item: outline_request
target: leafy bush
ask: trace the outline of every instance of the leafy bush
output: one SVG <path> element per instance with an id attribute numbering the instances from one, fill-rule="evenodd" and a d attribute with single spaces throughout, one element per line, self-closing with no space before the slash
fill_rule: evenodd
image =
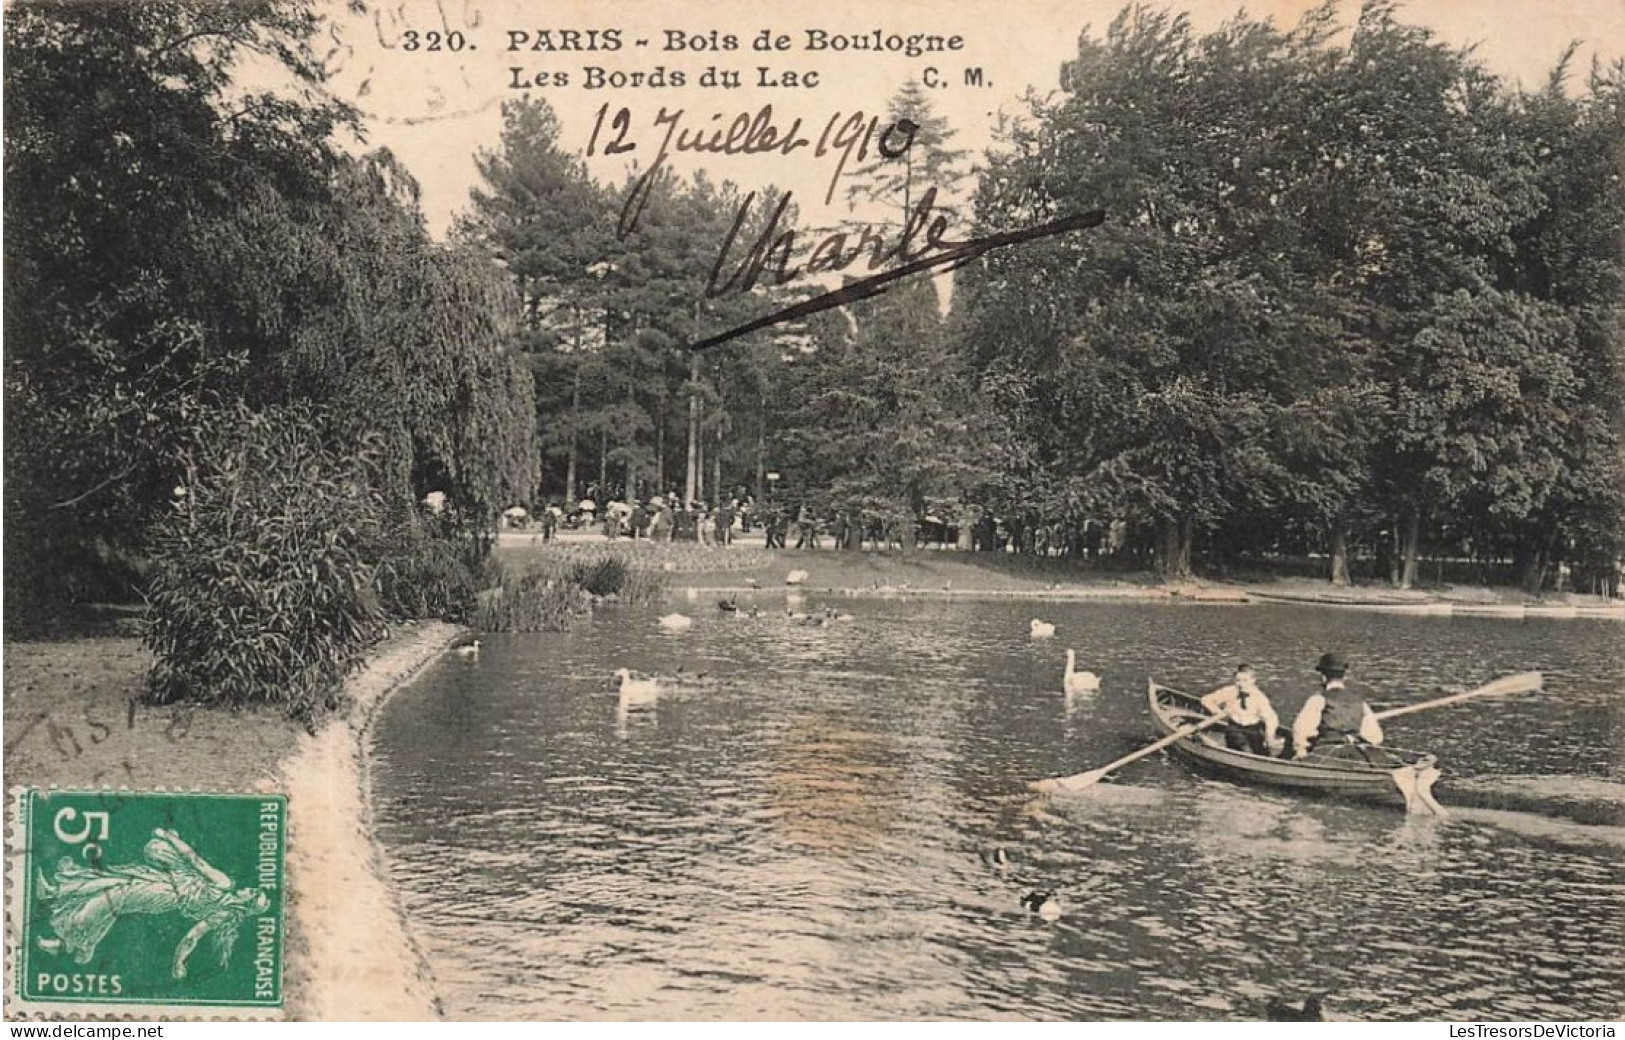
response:
<path id="1" fill-rule="evenodd" d="M 620 601 L 631 604 L 653 603 L 664 595 L 666 583 L 665 574 L 642 567 L 634 567 L 629 569 L 619 593 Z"/>
<path id="2" fill-rule="evenodd" d="M 340 685 L 385 631 L 367 550 L 379 542 L 383 502 L 373 483 L 379 444 L 369 440 L 359 452 L 338 453 L 328 446 L 320 415 L 300 405 L 255 414 L 239 404 L 184 453 L 185 483 L 176 488 L 172 512 L 156 526 L 150 591 L 152 628 L 146 640 L 156 658 L 148 682 L 153 700 L 238 705 L 274 702 L 307 721 L 336 706 Z"/>
<path id="3" fill-rule="evenodd" d="M 528 569 L 518 569 L 494 557 L 486 559 L 484 572 L 487 589 L 479 595 L 476 625 L 486 631 L 529 632 L 566 630 L 574 617 L 591 612 L 594 600 L 611 596 L 628 603 L 653 602 L 664 593 L 664 575 L 638 565 L 613 551 L 580 558 L 572 556 L 545 556 L 534 561 Z"/>
<path id="4" fill-rule="evenodd" d="M 627 580 L 629 569 L 624 559 L 618 556 L 603 556 L 595 559 L 577 562 L 569 569 L 568 580 L 579 586 L 592 595 L 602 597 L 619 593 Z"/>
<path id="5" fill-rule="evenodd" d="M 568 580 L 580 586 L 593 596 L 604 597 L 613 595 L 623 602 L 634 603 L 651 602 L 664 593 L 665 580 L 662 574 L 619 553 L 609 553 L 573 562 L 567 573 Z"/>
<path id="6" fill-rule="evenodd" d="M 561 573 L 545 569 L 521 573 L 502 568 L 500 584 L 482 594 L 477 619 L 478 628 L 486 631 L 511 632 L 561 631 L 568 629 L 572 617 L 591 610 L 591 596 L 587 591 Z"/>
<path id="7" fill-rule="evenodd" d="M 382 608 L 388 616 L 401 619 L 441 619 L 460 622 L 467 620 L 474 612 L 477 590 L 476 579 L 467 561 L 469 553 L 467 544 L 428 533 L 411 524 L 398 530 L 381 545 L 376 581 Z"/>

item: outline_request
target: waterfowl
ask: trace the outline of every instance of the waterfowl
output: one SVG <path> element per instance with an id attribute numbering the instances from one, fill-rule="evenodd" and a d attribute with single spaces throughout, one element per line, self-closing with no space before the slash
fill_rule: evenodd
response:
<path id="1" fill-rule="evenodd" d="M 684 631 L 692 627 L 694 619 L 679 613 L 673 613 L 658 618 L 658 624 L 662 629 L 670 631 Z"/>
<path id="2" fill-rule="evenodd" d="M 726 612 L 738 612 L 740 609 L 735 599 L 729 598 L 730 599 L 719 600 L 717 605 L 720 610 Z"/>
<path id="3" fill-rule="evenodd" d="M 1090 671 L 1075 671 L 1075 651 L 1069 648 L 1066 653 L 1066 665 L 1063 681 L 1064 690 L 1069 696 L 1096 692 L 1100 689 L 1101 683 L 1099 676 Z"/>
<path id="4" fill-rule="evenodd" d="M 1053 921 L 1059 918 L 1062 914 L 1061 904 L 1052 891 L 1032 891 L 1022 896 L 1021 903 L 1024 908 L 1047 921 Z"/>
<path id="5" fill-rule="evenodd" d="M 1312 995 L 1305 999 L 1300 1008 L 1286 1003 L 1278 998 L 1271 998 L 1266 1008 L 1267 1020 L 1277 1022 L 1304 1022 L 1325 1021 L 1321 1000 L 1320 996 Z"/>
<path id="6" fill-rule="evenodd" d="M 791 571 L 786 575 L 785 582 L 788 585 L 800 585 L 807 581 L 809 574 L 806 570 L 797 569 Z"/>
<path id="7" fill-rule="evenodd" d="M 848 622 L 853 620 L 854 615 L 836 610 L 835 608 L 825 608 L 824 613 L 824 617 L 831 622 Z"/>
<path id="8" fill-rule="evenodd" d="M 1002 872 L 1008 869 L 1010 865 L 1010 858 L 1007 851 L 1001 845 L 990 849 L 984 849 L 981 853 L 982 860 L 989 866 Z"/>
<path id="9" fill-rule="evenodd" d="M 653 678 L 634 678 L 630 669 L 621 668 L 614 673 L 619 682 L 619 694 L 622 702 L 644 702 L 658 698 L 660 691 L 659 682 Z"/>
<path id="10" fill-rule="evenodd" d="M 453 647 L 453 652 L 465 658 L 472 658 L 478 656 L 482 644 L 479 639 L 474 639 L 468 642 L 463 643 Z"/>
<path id="11" fill-rule="evenodd" d="M 1035 639 L 1045 639 L 1055 637 L 1055 625 L 1038 619 L 1032 619 L 1030 623 L 1030 638 Z"/>
<path id="12" fill-rule="evenodd" d="M 760 590 L 760 585 L 759 580 L 753 577 L 748 580 L 749 586 L 754 590 Z"/>

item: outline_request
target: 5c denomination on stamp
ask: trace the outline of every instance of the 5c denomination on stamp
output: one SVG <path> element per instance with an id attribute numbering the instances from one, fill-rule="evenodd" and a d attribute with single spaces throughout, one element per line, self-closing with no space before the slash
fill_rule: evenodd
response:
<path id="1" fill-rule="evenodd" d="M 14 979 L 8 998 L 10 1010 L 54 1015 L 151 1013 L 177 1017 L 276 1017 L 283 1003 L 284 870 L 287 805 L 285 796 L 113 791 L 28 791 L 20 792 L 12 849 L 12 959 Z"/>

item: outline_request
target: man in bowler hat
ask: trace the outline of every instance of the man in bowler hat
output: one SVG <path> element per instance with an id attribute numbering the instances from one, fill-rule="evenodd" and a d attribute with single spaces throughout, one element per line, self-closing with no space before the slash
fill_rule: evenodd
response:
<path id="1" fill-rule="evenodd" d="M 1321 675 L 1322 688 L 1310 696 L 1301 709 L 1293 726 L 1295 757 L 1301 758 L 1318 749 L 1325 753 L 1334 753 L 1336 746 L 1380 745 L 1384 739 L 1380 724 L 1365 698 L 1345 686 L 1349 663 L 1339 652 L 1328 652 L 1321 656 L 1314 670 Z"/>

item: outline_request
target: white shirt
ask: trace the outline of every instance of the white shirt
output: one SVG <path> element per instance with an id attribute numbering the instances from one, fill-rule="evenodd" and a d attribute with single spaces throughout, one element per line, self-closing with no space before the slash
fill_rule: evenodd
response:
<path id="1" fill-rule="evenodd" d="M 1274 741 L 1279 723 L 1278 717 L 1265 694 L 1256 685 L 1247 690 L 1244 707 L 1241 688 L 1234 683 L 1220 688 L 1204 696 L 1201 703 L 1210 714 L 1216 715 L 1227 714 L 1230 721 L 1243 726 L 1249 726 L 1264 723 L 1266 741 Z"/>

